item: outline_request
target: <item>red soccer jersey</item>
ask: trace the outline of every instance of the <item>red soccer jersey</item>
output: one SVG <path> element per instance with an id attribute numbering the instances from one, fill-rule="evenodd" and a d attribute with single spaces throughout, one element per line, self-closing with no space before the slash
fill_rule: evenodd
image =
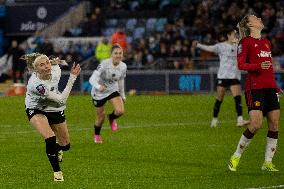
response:
<path id="1" fill-rule="evenodd" d="M 265 39 L 258 39 L 251 37 L 244 37 L 240 42 L 238 49 L 238 53 L 237 57 L 238 65 L 239 69 L 247 71 L 245 86 L 245 90 L 248 91 L 254 89 L 275 88 L 279 89 L 276 83 L 274 73 L 273 66 L 266 70 L 261 68 L 261 63 L 267 61 L 272 63 L 271 48 L 271 44 L 269 40 Z"/>

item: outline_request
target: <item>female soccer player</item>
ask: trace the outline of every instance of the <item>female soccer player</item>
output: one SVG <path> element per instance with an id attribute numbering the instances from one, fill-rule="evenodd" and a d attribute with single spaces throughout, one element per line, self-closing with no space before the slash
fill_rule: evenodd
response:
<path id="1" fill-rule="evenodd" d="M 245 149 L 249 144 L 256 133 L 262 126 L 263 116 L 266 116 L 268 125 L 267 142 L 266 146 L 265 159 L 261 169 L 268 171 L 278 171 L 272 163 L 272 160 L 276 150 L 278 135 L 278 129 L 280 114 L 280 104 L 279 104 L 277 92 L 281 92 L 283 94 L 282 90 L 278 88 L 275 80 L 272 62 L 271 49 L 271 44 L 269 40 L 261 38 L 261 32 L 264 27 L 262 20 L 254 15 L 247 15 L 238 24 L 241 40 L 238 47 L 238 53 L 237 57 L 238 61 L 238 67 L 242 70 L 246 70 L 247 72 L 245 87 L 246 102 L 248 109 L 251 123 L 246 130 L 245 130 L 240 139 L 235 152 L 231 157 L 228 167 L 232 171 L 236 171 L 241 156 Z"/>
<path id="2" fill-rule="evenodd" d="M 21 58 L 26 60 L 28 68 L 32 73 L 32 74 L 28 82 L 25 102 L 26 112 L 31 124 L 40 134 L 45 139 L 46 147 L 46 153 L 54 172 L 54 181 L 64 181 L 62 172 L 59 165 L 58 152 L 59 150 L 67 151 L 70 147 L 69 135 L 65 118 L 64 111 L 67 99 L 74 83 L 81 69 L 79 65 L 74 64 L 71 70 L 70 76 L 66 86 L 61 94 L 58 90 L 58 85 L 61 74 L 61 68 L 57 65 L 63 61 L 56 59 L 50 60 L 45 54 L 33 53 L 32 54 L 25 55 Z M 57 138 L 59 144 L 55 143 Z"/>
<path id="3" fill-rule="evenodd" d="M 220 60 L 220 64 L 217 77 L 217 95 L 213 110 L 213 118 L 211 122 L 211 127 L 216 127 L 218 122 L 218 116 L 220 109 L 226 90 L 226 88 L 230 87 L 231 92 L 234 98 L 237 115 L 237 126 L 243 126 L 249 124 L 249 121 L 243 119 L 242 113 L 241 96 L 241 86 L 240 84 L 241 74 L 237 66 L 237 44 L 238 40 L 236 36 L 236 32 L 233 28 L 225 32 L 227 40 L 223 42 L 210 46 L 201 44 L 196 41 L 193 41 L 193 45 L 201 49 L 206 51 L 213 52 L 219 55 Z"/>
<path id="4" fill-rule="evenodd" d="M 95 143 L 102 143 L 102 138 L 100 134 L 101 128 L 103 124 L 105 117 L 105 113 L 104 104 L 108 101 L 110 101 L 114 109 L 112 113 L 108 115 L 108 119 L 112 131 L 117 131 L 118 126 L 115 120 L 119 117 L 124 113 L 124 103 L 126 99 L 125 95 L 124 86 L 124 79 L 126 76 L 126 72 L 127 68 L 126 63 L 122 62 L 123 54 L 123 49 L 118 45 L 114 45 L 111 50 L 111 58 L 105 60 L 100 63 L 97 69 L 93 73 L 89 80 L 92 86 L 91 96 L 92 94 L 93 103 L 96 108 L 96 121 L 94 127 L 94 136 L 93 138 Z"/>

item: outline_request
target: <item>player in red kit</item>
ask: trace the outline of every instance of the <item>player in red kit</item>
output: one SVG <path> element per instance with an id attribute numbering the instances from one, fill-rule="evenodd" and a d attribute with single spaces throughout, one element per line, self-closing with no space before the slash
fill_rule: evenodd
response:
<path id="1" fill-rule="evenodd" d="M 278 92 L 284 93 L 277 85 L 274 76 L 274 72 L 272 63 L 271 48 L 271 44 L 269 40 L 261 38 L 261 32 L 264 27 L 261 19 L 253 15 L 247 15 L 240 21 L 238 25 L 240 37 L 241 40 L 238 47 L 238 51 L 237 60 L 239 69 L 247 71 L 245 87 L 246 104 L 248 108 L 250 119 L 250 124 L 246 130 L 245 130 L 240 139 L 235 153 L 232 155 L 228 166 L 231 171 L 236 171 L 240 159 L 242 154 L 251 141 L 257 130 L 261 128 L 262 126 L 263 117 L 266 116 L 268 125 L 267 142 L 266 146 L 265 159 L 261 169 L 268 171 L 278 171 L 272 163 L 272 159 L 275 153 L 278 139 L 278 130 L 280 114 L 280 106 L 278 96 Z"/>

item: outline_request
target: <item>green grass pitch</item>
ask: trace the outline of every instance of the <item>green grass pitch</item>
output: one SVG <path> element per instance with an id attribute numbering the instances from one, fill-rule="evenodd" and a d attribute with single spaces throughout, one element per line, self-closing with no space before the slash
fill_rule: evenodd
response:
<path id="1" fill-rule="evenodd" d="M 90 96 L 71 96 L 68 101 L 66 112 L 66 116 L 69 128 L 71 141 L 71 150 L 65 153 L 61 167 L 63 171 L 65 181 L 61 183 L 54 183 L 53 178 L 53 173 L 45 153 L 45 144 L 43 139 L 30 125 L 25 114 L 23 97 L 0 97 L 0 189 L 39 188 L 89 188 L 93 189 L 100 188 L 128 188 L 132 189 L 141 188 L 174 188 L 197 189 L 201 188 L 232 189 L 263 188 L 281 187 L 284 183 L 284 156 L 283 115 L 281 116 L 278 148 L 274 160 L 275 165 L 280 171 L 276 173 L 264 172 L 260 169 L 264 159 L 264 153 L 266 141 L 267 126 L 265 121 L 263 127 L 258 133 L 241 159 L 237 172 L 230 172 L 227 167 L 228 160 L 234 151 L 238 141 L 244 128 L 236 128 L 236 116 L 233 98 L 227 95 L 221 107 L 219 119 L 220 123 L 217 128 L 210 128 L 214 97 L 209 95 L 173 95 L 169 96 L 132 96 L 127 98 L 125 115 L 118 120 L 120 127 L 118 132 L 112 133 L 106 121 L 102 130 L 103 145 L 95 145 L 92 138 L 95 115 L 95 110 L 91 102 Z M 247 111 L 243 97 L 244 115 L 247 119 Z M 111 112 L 110 103 L 106 105 L 107 112 Z"/>

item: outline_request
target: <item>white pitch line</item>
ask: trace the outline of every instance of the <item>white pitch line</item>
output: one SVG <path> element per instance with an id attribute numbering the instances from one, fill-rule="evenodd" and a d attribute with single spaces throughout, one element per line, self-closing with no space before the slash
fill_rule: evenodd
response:
<path id="1" fill-rule="evenodd" d="M 131 125 L 126 126 L 122 126 L 119 128 L 123 129 L 142 128 L 160 127 L 183 126 L 203 125 L 208 125 L 209 130 L 210 128 L 210 122 L 204 121 L 202 122 L 191 122 L 185 123 L 187 122 L 179 123 L 165 123 L 151 124 L 143 125 L 135 124 L 131 123 Z M 72 128 L 73 125 L 69 124 L 68 127 L 69 131 L 79 131 L 92 130 L 93 128 L 92 126 L 85 128 Z M 23 134 L 34 133 L 37 131 L 35 130 L 26 130 L 22 131 L 18 131 L 12 133 L 16 134 Z M 220 123 L 233 123 L 233 121 L 224 121 Z M 2 132 L 2 134 L 10 134 L 11 132 Z M 13 127 L 13 125 L 4 125 L 6 127 Z M 108 129 L 108 127 L 104 127 L 101 129 Z M 21 126 L 19 125 L 14 125 L 14 127 Z M 31 126 L 29 125 L 20 125 L 23 126 Z M 0 125 L 0 129 L 1 127 L 2 125 Z"/>
<path id="2" fill-rule="evenodd" d="M 278 185 L 274 186 L 271 186 L 263 187 L 249 188 L 243 188 L 246 189 L 267 189 L 280 188 L 284 188 L 284 185 Z"/>

